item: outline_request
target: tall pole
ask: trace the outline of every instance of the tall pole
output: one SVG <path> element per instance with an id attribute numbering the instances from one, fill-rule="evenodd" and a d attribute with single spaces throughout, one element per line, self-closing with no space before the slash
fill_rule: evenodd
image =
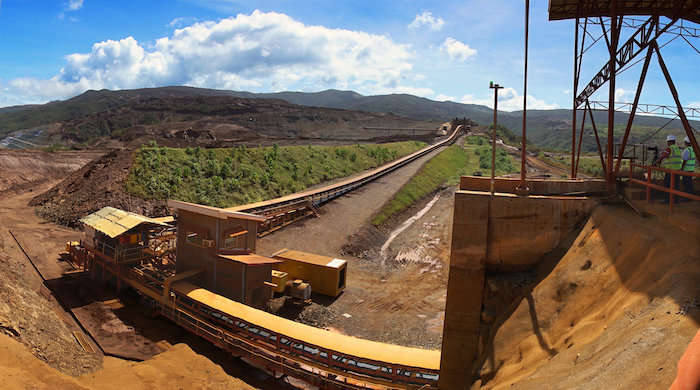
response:
<path id="1" fill-rule="evenodd" d="M 524 86 L 523 109 L 522 135 L 521 158 L 521 181 L 517 188 L 524 190 L 526 186 L 526 126 L 527 94 L 527 83 L 528 75 L 527 71 L 528 65 L 528 42 L 529 20 L 529 0 L 526 0 L 525 5 L 525 42 L 524 65 Z"/>
<path id="2" fill-rule="evenodd" d="M 493 196 L 495 189 L 495 162 L 496 140 L 497 118 L 497 113 L 498 89 L 502 89 L 503 87 L 497 84 L 494 84 L 492 80 L 488 88 L 494 89 L 494 116 L 492 136 L 492 163 L 490 187 L 490 191 Z"/>
<path id="3" fill-rule="evenodd" d="M 613 165 L 614 145 L 614 114 L 616 74 L 616 63 L 615 58 L 619 37 L 619 30 L 617 10 L 616 6 L 617 0 L 611 0 L 610 36 L 611 36 L 609 48 L 610 59 L 609 64 L 609 73 L 610 71 L 609 83 L 608 126 L 606 160 L 606 182 L 608 192 L 613 192 L 615 184 L 615 174 Z"/>
<path id="4" fill-rule="evenodd" d="M 579 44 L 579 18 L 576 18 L 575 24 L 575 28 L 574 61 L 573 60 L 574 68 L 574 73 L 573 90 L 572 94 L 573 98 L 572 117 L 572 131 L 571 164 L 571 178 L 576 178 L 576 173 L 574 163 L 575 158 L 576 136 L 577 108 L 576 101 L 579 78 L 579 72 L 578 74 L 579 64 L 578 46 Z"/>

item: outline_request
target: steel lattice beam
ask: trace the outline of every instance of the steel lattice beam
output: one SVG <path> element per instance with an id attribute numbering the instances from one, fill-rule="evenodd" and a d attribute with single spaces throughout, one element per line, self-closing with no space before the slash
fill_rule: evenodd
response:
<path id="1" fill-rule="evenodd" d="M 656 41 L 661 35 L 675 23 L 675 19 L 661 28 L 658 22 L 658 18 L 650 17 L 617 51 L 614 60 L 615 64 L 615 68 L 619 70 L 629 63 L 639 54 L 649 47 L 651 43 Z M 603 85 L 610 80 L 613 61 L 609 60 L 575 99 L 574 104 L 574 108 L 580 108 L 583 103 L 589 98 Z"/>

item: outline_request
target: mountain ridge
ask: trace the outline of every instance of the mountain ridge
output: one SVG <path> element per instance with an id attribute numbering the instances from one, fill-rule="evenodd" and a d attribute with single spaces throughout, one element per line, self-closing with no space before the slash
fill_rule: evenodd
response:
<path id="1" fill-rule="evenodd" d="M 278 99 L 302 106 L 385 113 L 422 121 L 446 121 L 456 117 L 465 117 L 486 126 L 492 122 L 493 110 L 486 106 L 448 101 L 441 102 L 406 94 L 396 94 L 365 96 L 353 91 L 332 89 L 316 92 L 293 92 L 257 93 L 242 91 L 219 90 L 184 86 L 163 87 L 126 90 L 90 90 L 64 101 L 55 101 L 40 105 L 15 106 L 0 108 L 0 135 L 54 123 L 118 108 L 143 99 L 199 97 L 229 97 L 255 99 Z M 539 146 L 557 149 L 569 149 L 571 144 L 572 113 L 571 109 L 536 110 L 530 109 L 528 113 L 528 139 Z M 681 120 L 673 120 L 668 123 L 670 118 L 636 115 L 631 142 L 638 142 L 661 127 L 666 127 L 658 133 L 655 142 L 673 132 L 683 134 Z M 498 123 L 506 126 L 517 135 L 522 135 L 522 111 L 498 111 Z M 595 150 L 595 141 L 592 128 L 589 123 L 584 131 L 584 150 L 590 151 Z M 599 136 L 605 137 L 607 126 L 600 126 L 607 122 L 607 112 L 598 111 L 593 114 L 598 127 Z M 622 133 L 630 114 L 625 113 L 616 113 L 615 126 L 616 133 Z M 700 122 L 690 121 L 697 127 Z"/>

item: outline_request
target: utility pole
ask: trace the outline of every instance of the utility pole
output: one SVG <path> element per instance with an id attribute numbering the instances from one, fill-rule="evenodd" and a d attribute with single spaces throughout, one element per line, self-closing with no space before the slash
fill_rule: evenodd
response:
<path id="1" fill-rule="evenodd" d="M 529 191 L 526 182 L 526 130 L 527 126 L 526 124 L 527 102 L 528 58 L 529 19 L 529 0 L 525 0 L 525 42 L 524 65 L 524 85 L 523 108 L 522 136 L 521 157 L 521 175 L 520 182 L 516 188 L 517 194 L 527 195 Z"/>
<path id="2" fill-rule="evenodd" d="M 504 88 L 498 84 L 494 84 L 492 80 L 490 82 L 489 88 L 494 89 L 494 116 L 492 138 L 492 167 L 491 172 L 490 191 L 493 196 L 495 189 L 495 169 L 496 139 L 497 117 L 497 109 L 498 93 L 498 89 Z"/>

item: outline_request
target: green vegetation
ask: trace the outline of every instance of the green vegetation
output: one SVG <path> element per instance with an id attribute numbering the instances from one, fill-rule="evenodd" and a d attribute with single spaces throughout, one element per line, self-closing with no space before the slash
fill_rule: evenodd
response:
<path id="1" fill-rule="evenodd" d="M 476 148 L 472 147 L 465 149 L 457 145 L 452 145 L 426 163 L 411 180 L 402 187 L 392 200 L 387 203 L 373 220 L 372 224 L 377 226 L 384 222 L 387 218 L 396 213 L 404 210 L 414 202 L 437 190 L 443 186 L 452 186 L 458 183 L 460 176 L 491 167 L 491 149 L 487 147 Z M 497 149 L 496 175 L 517 172 L 514 166 L 512 159 L 503 149 Z M 486 154 L 488 154 L 488 164 L 483 161 Z"/>
<path id="2" fill-rule="evenodd" d="M 489 141 L 486 137 L 482 136 L 467 136 L 466 138 L 465 145 L 475 145 L 480 146 L 485 145 L 489 145 Z"/>
<path id="3" fill-rule="evenodd" d="M 497 147 L 495 156 L 496 172 L 497 175 L 508 173 L 518 172 L 518 170 L 514 168 L 513 161 L 512 163 L 513 158 L 508 155 L 506 151 Z M 491 147 L 480 147 L 474 150 L 479 158 L 479 168 L 491 171 L 492 151 Z"/>
<path id="4" fill-rule="evenodd" d="M 579 162 L 578 172 L 591 177 L 603 178 L 603 170 L 600 159 L 597 155 L 591 156 L 584 156 L 582 155 Z M 538 158 L 552 165 L 569 170 L 571 169 L 571 155 L 551 155 L 549 158 L 541 154 Z M 629 160 L 623 160 L 620 167 L 620 171 L 623 176 L 629 169 Z M 613 162 L 614 166 L 617 162 L 616 160 Z"/>
<path id="5" fill-rule="evenodd" d="M 377 145 L 329 146 L 297 146 L 281 147 L 276 144 L 272 147 L 249 148 L 243 147 L 220 149 L 203 149 L 199 147 L 183 149 L 159 147 L 152 140 L 136 152 L 134 163 L 124 186 L 128 193 L 148 199 L 174 199 L 219 207 L 228 207 L 271 199 L 300 191 L 318 183 L 375 167 L 418 150 L 427 144 L 421 142 L 410 141 Z"/>

